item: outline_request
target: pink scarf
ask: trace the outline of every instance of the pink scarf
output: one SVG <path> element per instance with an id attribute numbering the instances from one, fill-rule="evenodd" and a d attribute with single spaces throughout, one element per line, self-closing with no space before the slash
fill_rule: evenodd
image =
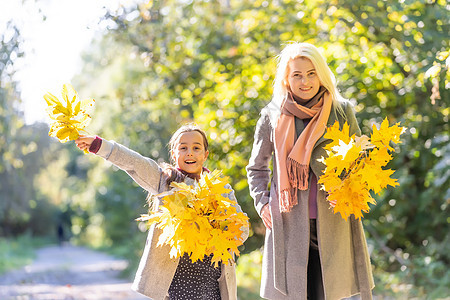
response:
<path id="1" fill-rule="evenodd" d="M 331 109 L 332 102 L 331 95 L 325 88 L 321 87 L 317 95 L 307 102 L 304 106 L 295 102 L 290 92 L 281 106 L 281 113 L 275 131 L 275 150 L 276 164 L 278 179 L 279 204 L 281 212 L 289 212 L 293 206 L 298 204 L 297 194 L 298 190 L 308 190 L 309 165 L 312 151 L 317 140 L 324 134 Z M 295 117 L 302 119 L 311 119 L 296 141 Z"/>

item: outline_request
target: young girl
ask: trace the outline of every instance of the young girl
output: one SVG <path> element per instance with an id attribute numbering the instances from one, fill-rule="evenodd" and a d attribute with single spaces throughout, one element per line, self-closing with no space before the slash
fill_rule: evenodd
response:
<path id="1" fill-rule="evenodd" d="M 326 128 L 338 120 L 341 126 L 347 121 L 350 126 L 350 135 L 360 132 L 351 104 L 342 98 L 337 90 L 335 78 L 325 60 L 316 47 L 307 43 L 291 43 L 284 48 L 279 56 L 272 101 L 263 109 L 255 130 L 253 149 L 247 170 L 250 192 L 255 201 L 255 206 L 266 227 L 261 289 L 261 296 L 268 299 L 339 299 L 360 293 L 363 299 L 371 299 L 371 290 L 374 286 L 369 256 L 361 221 L 352 218 L 345 222 L 339 214 L 334 214 L 327 201 L 325 191 L 320 190 L 316 180 L 326 167 L 317 160 L 326 154 L 324 147 L 328 142 L 323 136 Z M 273 177 L 268 165 L 273 157 Z"/>
<path id="2" fill-rule="evenodd" d="M 148 237 L 132 289 L 155 300 L 164 299 L 176 300 L 181 299 L 205 299 L 218 300 L 237 299 L 235 268 L 234 264 L 221 264 L 216 268 L 211 265 L 211 256 L 205 256 L 204 260 L 192 263 L 187 254 L 177 259 L 171 259 L 169 255 L 170 247 L 166 245 L 157 247 L 158 238 L 162 232 L 153 225 L 149 229 Z M 171 181 L 184 182 L 192 185 L 200 176 L 202 172 L 209 172 L 203 166 L 209 154 L 207 136 L 197 125 L 189 124 L 183 126 L 176 131 L 169 142 L 170 154 L 175 166 L 167 164 L 160 166 L 153 160 L 131 150 L 122 145 L 98 137 L 82 136 L 75 141 L 78 148 L 82 150 L 88 149 L 92 153 L 102 157 L 126 172 L 143 188 L 153 194 L 157 194 L 169 190 Z M 233 200 L 238 211 L 242 211 L 237 202 L 233 191 L 228 184 L 227 188 L 231 190 L 226 196 Z M 245 240 L 248 235 L 248 228 L 244 228 Z M 159 199 L 156 199 L 154 205 L 158 207 Z"/>

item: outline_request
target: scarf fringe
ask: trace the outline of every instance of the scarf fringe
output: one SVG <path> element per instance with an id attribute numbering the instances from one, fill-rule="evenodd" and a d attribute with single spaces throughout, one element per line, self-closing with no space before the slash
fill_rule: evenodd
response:
<path id="1" fill-rule="evenodd" d="M 288 177 L 292 187 L 297 188 L 301 190 L 307 190 L 308 186 L 309 174 L 309 165 L 303 165 L 289 157 L 288 157 L 286 162 L 287 166 Z"/>
<path id="2" fill-rule="evenodd" d="M 293 206 L 298 204 L 297 194 L 297 190 L 295 189 L 287 189 L 281 191 L 279 197 L 280 197 L 279 201 L 280 205 L 279 204 L 280 212 L 289 212 L 292 208 Z"/>

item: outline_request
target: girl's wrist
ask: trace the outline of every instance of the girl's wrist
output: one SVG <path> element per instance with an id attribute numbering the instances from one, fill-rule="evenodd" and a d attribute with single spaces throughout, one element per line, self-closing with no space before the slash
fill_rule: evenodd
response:
<path id="1" fill-rule="evenodd" d="M 102 139 L 98 136 L 97 135 L 91 144 L 89 148 L 89 152 L 96 154 L 100 148 L 102 144 Z"/>

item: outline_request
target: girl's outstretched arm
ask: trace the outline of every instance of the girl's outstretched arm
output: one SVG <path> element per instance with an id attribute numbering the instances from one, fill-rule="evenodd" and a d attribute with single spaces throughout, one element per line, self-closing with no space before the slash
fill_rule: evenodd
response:
<path id="1" fill-rule="evenodd" d="M 84 151 L 86 149 L 90 152 L 99 156 L 110 162 L 124 171 L 133 178 L 133 180 L 146 190 L 152 193 L 159 193 L 159 189 L 161 173 L 161 169 L 155 161 L 136 152 L 126 147 L 115 142 L 106 140 L 96 136 L 87 136 L 81 135 L 75 142 L 79 149 Z"/>
<path id="2" fill-rule="evenodd" d="M 235 193 L 233 189 L 230 184 L 227 184 L 225 187 L 231 191 L 227 194 L 224 194 L 228 199 L 233 200 L 233 205 L 238 213 L 244 213 L 247 217 L 247 214 L 243 212 L 243 211 L 238 202 L 236 198 Z M 243 241 L 247 240 L 247 239 L 249 235 L 249 226 L 246 226 L 242 228 L 242 237 Z"/>

